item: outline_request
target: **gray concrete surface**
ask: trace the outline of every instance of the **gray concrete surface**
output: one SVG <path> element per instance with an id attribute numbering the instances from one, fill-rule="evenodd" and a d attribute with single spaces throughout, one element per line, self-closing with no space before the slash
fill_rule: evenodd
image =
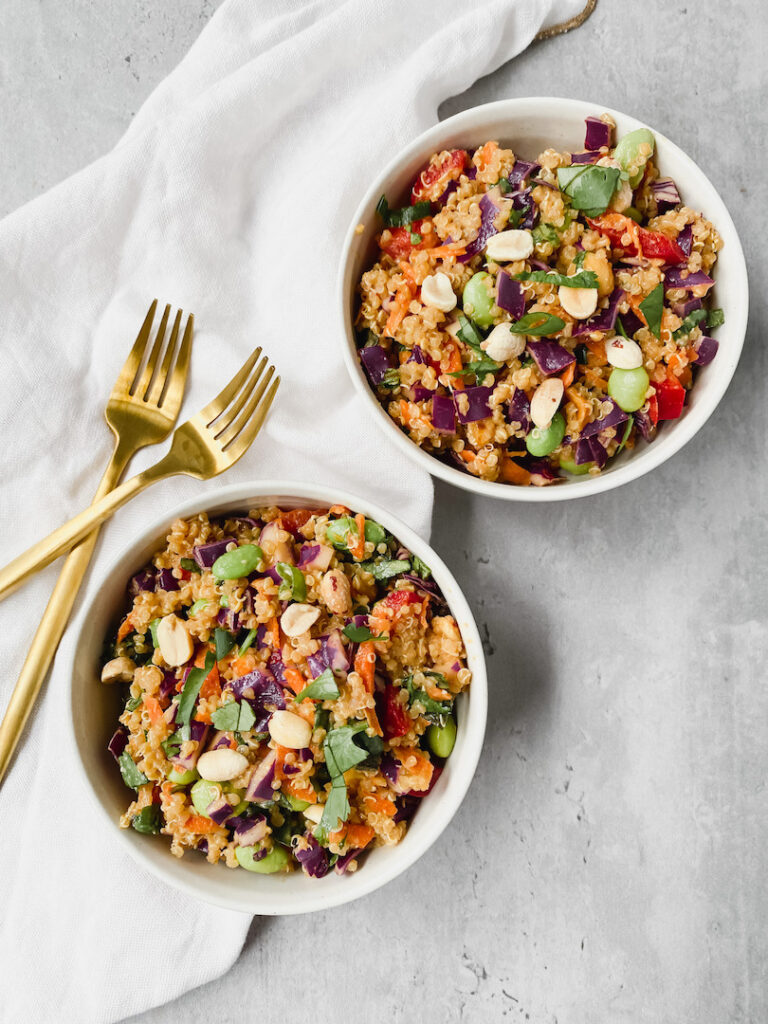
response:
<path id="1" fill-rule="evenodd" d="M 496 97 L 541 94 L 573 95 L 625 109 L 671 136 L 705 168 L 731 208 L 750 265 L 753 302 L 746 350 L 731 389 L 713 418 L 688 447 L 651 476 L 604 496 L 546 508 L 494 504 L 438 484 L 434 542 L 466 589 L 484 632 L 490 668 L 491 710 L 485 755 L 464 806 L 440 842 L 405 876 L 358 904 L 304 919 L 254 920 L 243 955 L 229 976 L 134 1019 L 135 1024 L 256 1020 L 345 1024 L 529 1021 L 539 1024 L 762 1024 L 768 1017 L 766 978 L 766 686 L 764 676 L 768 555 L 764 442 L 766 428 L 764 283 L 768 261 L 759 233 L 766 228 L 766 7 L 749 1 L 602 0 L 588 25 L 569 36 L 541 44 L 445 105 L 444 115 Z M 8 211 L 114 144 L 142 99 L 189 46 L 216 2 L 54 4 L 49 0 L 7 0 L 0 10 L 0 204 Z"/>

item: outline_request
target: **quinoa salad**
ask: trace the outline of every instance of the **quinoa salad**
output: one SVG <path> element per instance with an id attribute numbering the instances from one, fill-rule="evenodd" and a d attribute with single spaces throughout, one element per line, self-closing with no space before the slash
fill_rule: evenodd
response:
<path id="1" fill-rule="evenodd" d="M 408 206 L 394 209 L 383 195 L 376 210 L 382 224 L 374 264 L 361 276 L 356 324 L 360 360 L 379 402 L 410 439 L 433 455 L 483 480 L 523 486 L 554 484 L 570 475 L 599 474 L 619 452 L 653 440 L 664 421 L 680 418 L 700 370 L 715 358 L 719 344 L 709 333 L 724 321 L 709 299 L 713 268 L 723 242 L 711 222 L 683 203 L 673 180 L 658 175 L 653 134 L 642 127 L 616 140 L 613 120 L 605 114 L 587 119 L 584 153 L 544 151 L 532 163 L 490 140 L 474 151 L 459 149 L 434 154 L 413 183 Z"/>
<path id="2" fill-rule="evenodd" d="M 240 517 L 210 520 L 205 513 L 172 523 L 166 544 L 128 584 L 124 613 L 105 645 L 101 682 L 124 687 L 124 708 L 109 746 L 126 786 L 135 792 L 119 824 L 141 832 L 169 836 L 172 855 L 198 850 L 210 862 L 264 874 L 300 870 L 314 878 L 356 870 L 361 855 L 372 847 L 398 844 L 421 801 L 433 788 L 456 739 L 456 697 L 471 684 L 461 633 L 428 567 L 377 523 L 338 504 L 329 510 L 260 508 Z"/>

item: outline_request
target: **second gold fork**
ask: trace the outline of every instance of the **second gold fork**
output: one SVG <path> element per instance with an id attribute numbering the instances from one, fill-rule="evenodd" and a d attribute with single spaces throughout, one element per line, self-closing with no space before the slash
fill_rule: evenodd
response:
<path id="1" fill-rule="evenodd" d="M 175 430 L 170 451 L 160 462 L 131 478 L 17 558 L 0 572 L 0 600 L 28 577 L 74 546 L 96 526 L 103 522 L 132 497 L 157 481 L 179 474 L 189 475 L 198 479 L 209 479 L 234 465 L 249 447 L 261 428 L 279 385 L 279 376 L 270 383 L 274 370 L 265 357 L 259 359 L 263 350 L 257 348 L 235 376 L 210 404 Z"/>

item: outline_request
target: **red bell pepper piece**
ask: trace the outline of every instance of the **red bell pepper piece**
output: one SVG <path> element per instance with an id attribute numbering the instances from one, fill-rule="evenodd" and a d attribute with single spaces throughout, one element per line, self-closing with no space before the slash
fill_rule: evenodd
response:
<path id="1" fill-rule="evenodd" d="M 675 265 L 686 263 L 687 259 L 677 242 L 660 232 L 650 231 L 639 226 L 629 218 L 618 213 L 610 212 L 593 219 L 587 218 L 589 224 L 595 230 L 609 238 L 612 246 L 621 249 L 625 254 L 638 255 L 638 249 L 634 241 L 628 243 L 622 242 L 622 235 L 629 234 L 633 240 L 637 236 L 643 257 L 650 259 L 660 259 L 666 264 Z"/>
<path id="2" fill-rule="evenodd" d="M 653 425 L 656 426 L 659 420 L 659 409 L 657 396 L 655 392 L 649 399 L 649 417 Z"/>
<path id="3" fill-rule="evenodd" d="M 681 383 L 675 378 L 668 378 L 658 383 L 654 382 L 653 386 L 656 391 L 658 406 L 658 420 L 670 420 L 679 418 L 683 410 L 686 392 Z"/>
<path id="4" fill-rule="evenodd" d="M 380 694 L 378 703 L 379 718 L 384 738 L 387 740 L 407 734 L 411 727 L 412 722 L 405 709 L 396 699 L 399 689 L 388 683 Z"/>
<path id="5" fill-rule="evenodd" d="M 424 200 L 437 201 L 451 181 L 459 178 L 468 160 L 468 153 L 464 150 L 455 150 L 450 152 L 441 160 L 435 157 L 418 176 L 412 188 L 411 197 L 412 205 Z"/>
<path id="6" fill-rule="evenodd" d="M 398 610 L 403 608 L 407 604 L 420 602 L 424 599 L 414 592 L 406 590 L 396 590 L 389 593 L 384 600 L 385 604 Z"/>

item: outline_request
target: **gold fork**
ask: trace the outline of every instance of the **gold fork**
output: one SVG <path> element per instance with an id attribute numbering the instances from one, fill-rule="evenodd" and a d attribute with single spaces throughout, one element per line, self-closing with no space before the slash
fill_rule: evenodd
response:
<path id="1" fill-rule="evenodd" d="M 147 355 L 157 304 L 155 299 L 149 309 L 130 353 L 113 388 L 105 412 L 106 420 L 115 437 L 113 452 L 96 494 L 97 500 L 114 488 L 134 453 L 142 447 L 160 442 L 168 436 L 178 417 L 188 372 L 194 317 L 189 315 L 180 345 L 179 340 L 182 311 L 176 313 L 164 357 L 160 363 L 171 306 L 166 305 L 150 351 Z M 67 558 L 30 647 L 0 728 L 0 782 L 4 775 L 59 644 L 96 544 L 99 530 L 94 530 Z"/>
<path id="2" fill-rule="evenodd" d="M 13 561 L 0 572 L 0 600 L 26 578 L 49 563 L 77 543 L 97 525 L 103 522 L 132 497 L 157 481 L 179 474 L 188 475 L 198 479 L 210 479 L 234 465 L 245 452 L 258 434 L 273 400 L 280 381 L 278 376 L 269 384 L 275 370 L 257 348 L 234 377 L 210 404 L 175 430 L 169 452 L 158 463 L 126 481 Z"/>

